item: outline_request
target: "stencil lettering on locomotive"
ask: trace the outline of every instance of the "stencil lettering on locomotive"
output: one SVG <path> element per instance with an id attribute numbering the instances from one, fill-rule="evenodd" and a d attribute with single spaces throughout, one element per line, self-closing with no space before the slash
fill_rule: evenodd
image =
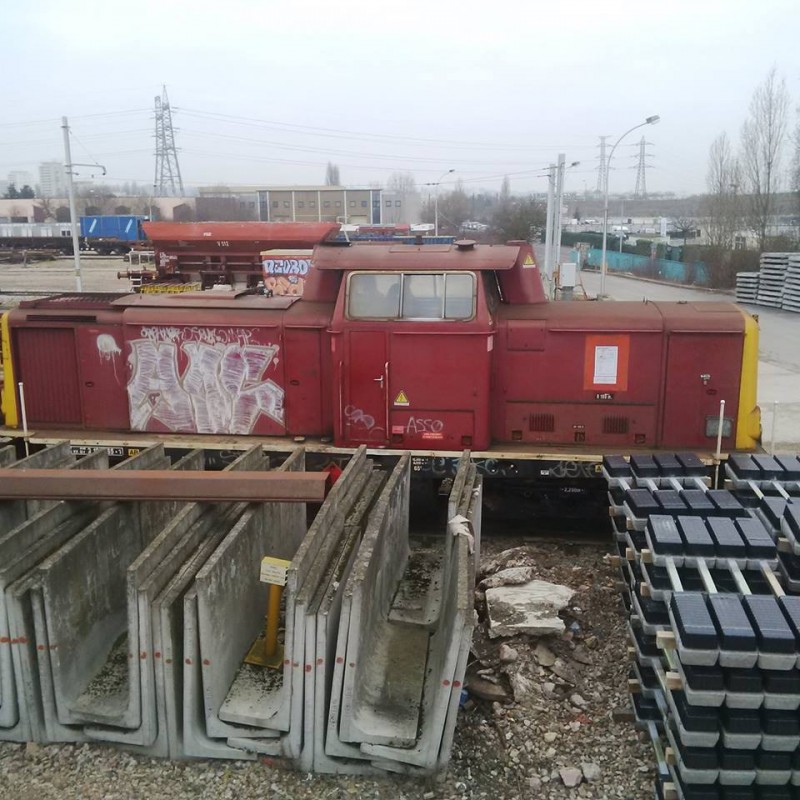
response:
<path id="1" fill-rule="evenodd" d="M 130 377 L 128 389 L 132 430 L 160 430 L 162 425 L 173 432 L 249 434 L 263 414 L 282 426 L 284 422 L 284 389 L 271 379 L 264 377 L 270 367 L 277 364 L 278 345 L 252 343 L 253 332 L 245 329 L 156 327 L 141 328 L 140 338 L 132 341 L 129 355 Z"/>

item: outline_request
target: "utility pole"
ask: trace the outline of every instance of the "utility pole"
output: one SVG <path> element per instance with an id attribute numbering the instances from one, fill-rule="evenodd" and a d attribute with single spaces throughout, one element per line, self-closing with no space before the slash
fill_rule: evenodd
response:
<path id="1" fill-rule="evenodd" d="M 556 191 L 556 198 L 554 210 L 553 262 L 554 269 L 560 265 L 561 249 L 562 227 L 562 210 L 565 170 L 565 154 L 561 153 L 558 156 Z"/>
<path id="2" fill-rule="evenodd" d="M 80 251 L 80 246 L 75 198 L 73 182 L 73 166 L 71 156 L 69 127 L 67 118 L 65 115 L 62 119 L 62 126 L 64 142 L 65 164 L 65 169 L 68 191 L 71 230 L 77 292 L 82 292 L 82 285 Z"/>
<path id="3" fill-rule="evenodd" d="M 548 188 L 547 209 L 545 239 L 545 260 L 544 269 L 545 275 L 548 281 L 552 278 L 552 250 L 553 230 L 554 208 L 555 186 L 555 174 L 556 166 L 551 163 L 548 169 Z"/>

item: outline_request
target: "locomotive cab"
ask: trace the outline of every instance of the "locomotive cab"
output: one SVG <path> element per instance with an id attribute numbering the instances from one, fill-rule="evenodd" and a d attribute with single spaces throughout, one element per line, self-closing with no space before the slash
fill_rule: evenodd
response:
<path id="1" fill-rule="evenodd" d="M 334 414 L 335 441 L 345 446 L 365 445 L 427 451 L 488 448 L 491 438 L 490 393 L 495 324 L 491 311 L 498 291 L 495 270 L 511 270 L 520 260 L 520 246 L 485 247 L 479 251 L 467 243 L 457 246 L 358 247 L 317 253 L 316 265 L 320 270 L 342 268 L 342 279 L 332 322 L 333 369 L 338 401 Z"/>

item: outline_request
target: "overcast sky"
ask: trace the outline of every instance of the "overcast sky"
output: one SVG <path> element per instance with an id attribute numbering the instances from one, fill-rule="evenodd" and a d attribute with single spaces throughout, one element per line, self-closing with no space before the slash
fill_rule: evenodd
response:
<path id="1" fill-rule="evenodd" d="M 800 7 L 797 0 L 676 0 L 645 3 L 638 0 L 493 0 L 438 0 L 369 3 L 250 0 L 139 0 L 124 3 L 113 0 L 0 0 L 0 180 L 11 170 L 35 169 L 41 159 L 64 159 L 59 118 L 67 114 L 74 129 L 73 160 L 106 164 L 109 181 L 153 184 L 153 99 L 165 82 L 173 109 L 181 168 L 187 186 L 221 182 L 264 185 L 322 183 L 329 159 L 339 165 L 343 183 L 353 186 L 385 181 L 393 171 L 411 171 L 418 184 L 435 181 L 450 168 L 467 190 L 498 189 L 505 174 L 514 192 L 545 189 L 540 170 L 564 151 L 568 161 L 582 162 L 569 173 L 567 189 L 595 188 L 599 135 L 609 135 L 609 142 L 649 115 L 660 114 L 661 122 L 630 134 L 615 152 L 610 192 L 634 190 L 637 143 L 643 131 L 651 144 L 647 185 L 650 191 L 700 192 L 704 187 L 708 146 L 724 130 L 736 140 L 753 91 L 773 65 L 786 80 L 791 97 L 791 128 L 796 127 L 800 90 Z M 81 168 L 80 177 L 88 179 L 94 170 Z"/>

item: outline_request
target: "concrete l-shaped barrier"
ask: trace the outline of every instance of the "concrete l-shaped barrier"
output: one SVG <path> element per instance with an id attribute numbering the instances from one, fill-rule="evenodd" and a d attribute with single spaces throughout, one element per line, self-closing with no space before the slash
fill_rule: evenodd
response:
<path id="1" fill-rule="evenodd" d="M 447 769 L 474 620 L 472 592 L 480 539 L 481 482 L 467 454 L 462 457 L 449 499 L 447 528 L 422 540 L 409 535 L 410 456 L 402 455 L 391 470 L 377 468 L 362 448 L 354 454 L 309 524 L 305 502 L 220 503 L 0 500 L 0 741 L 99 741 L 162 757 L 253 758 L 262 755 L 285 759 L 300 769 L 334 773 L 377 773 L 384 770 L 427 775 Z M 279 637 L 284 659 L 278 670 L 246 663 L 245 656 L 263 631 L 268 588 L 259 578 L 262 557 L 284 559 L 287 566 Z M 18 469 L 108 469 L 105 453 L 76 460 L 64 442 L 16 462 L 9 447 L 0 447 L 0 464 Z M 203 452 L 195 451 L 173 463 L 159 445 L 119 464 L 116 469 L 203 469 Z M 270 466 L 258 445 L 229 465 L 228 470 L 266 470 Z M 306 456 L 300 447 L 277 468 L 282 471 L 304 473 Z"/>

